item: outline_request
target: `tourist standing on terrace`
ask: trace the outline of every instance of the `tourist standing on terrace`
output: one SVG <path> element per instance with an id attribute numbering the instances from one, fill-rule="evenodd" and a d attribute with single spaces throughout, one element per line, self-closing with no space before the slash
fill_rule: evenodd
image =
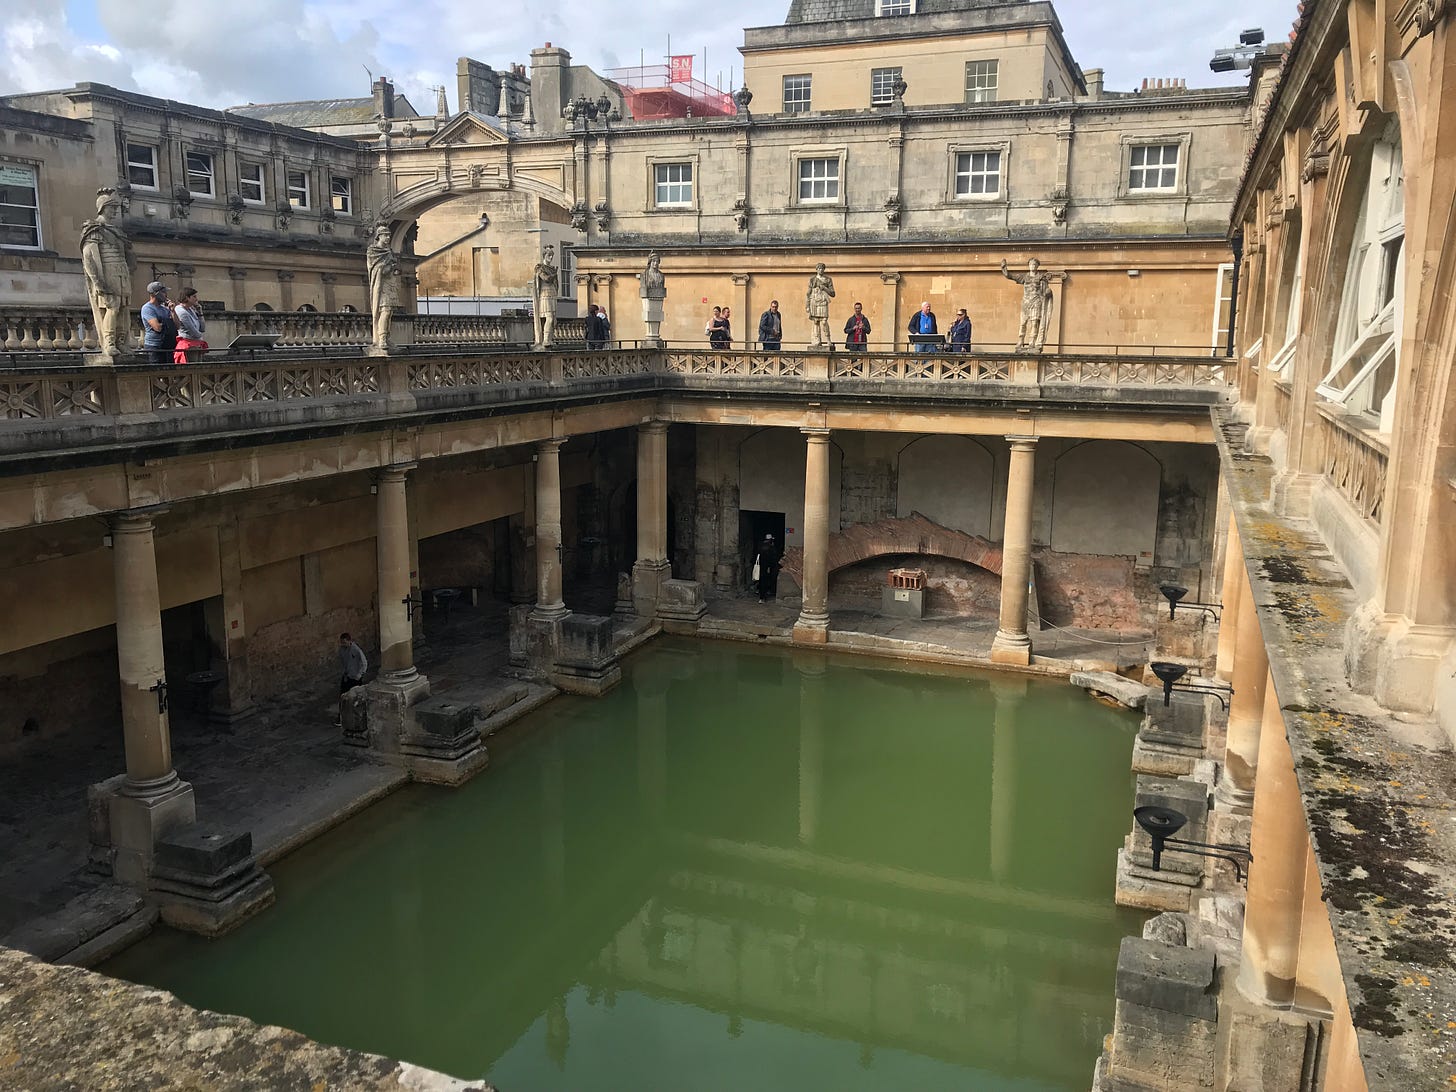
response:
<path id="1" fill-rule="evenodd" d="M 965 352 L 969 351 L 972 334 L 972 326 L 965 308 L 960 308 L 957 313 L 956 317 L 948 331 L 948 339 L 952 352 Z"/>
<path id="2" fill-rule="evenodd" d="M 587 348 L 591 350 L 601 349 L 605 342 L 604 324 L 599 306 L 593 303 L 588 305 L 588 314 L 585 321 L 585 337 Z"/>
<path id="3" fill-rule="evenodd" d="M 913 337 L 917 335 L 928 335 L 938 333 L 938 328 L 936 316 L 931 309 L 928 301 L 923 301 L 919 310 L 911 318 L 908 324 L 908 331 L 912 336 L 912 345 L 917 352 L 932 352 L 933 345 L 927 342 L 914 342 Z"/>
<path id="4" fill-rule="evenodd" d="M 181 289 L 178 302 L 172 311 L 179 329 L 173 359 L 174 363 L 182 364 L 196 362 L 209 347 L 203 336 L 205 329 L 205 321 L 202 316 L 197 290 L 189 286 Z"/>
<path id="5" fill-rule="evenodd" d="M 865 352 L 867 345 L 867 338 L 871 330 L 871 325 L 868 319 L 863 314 L 861 303 L 857 302 L 853 306 L 853 314 L 845 324 L 844 331 L 846 338 L 846 348 L 852 352 Z"/>
<path id="6" fill-rule="evenodd" d="M 777 578 L 780 566 L 780 555 L 773 535 L 767 533 L 759 546 L 755 561 L 754 568 L 757 574 L 757 589 L 761 603 L 776 597 Z"/>
<path id="7" fill-rule="evenodd" d="M 761 315 L 758 331 L 758 337 L 763 351 L 776 352 L 780 350 L 782 341 L 782 318 L 777 300 L 772 300 L 768 309 Z"/>
<path id="8" fill-rule="evenodd" d="M 143 346 L 152 364 L 163 364 L 172 363 L 176 345 L 178 329 L 167 296 L 167 288 L 162 282 L 154 281 L 147 286 L 149 301 L 141 307 L 140 315 L 144 331 Z"/>

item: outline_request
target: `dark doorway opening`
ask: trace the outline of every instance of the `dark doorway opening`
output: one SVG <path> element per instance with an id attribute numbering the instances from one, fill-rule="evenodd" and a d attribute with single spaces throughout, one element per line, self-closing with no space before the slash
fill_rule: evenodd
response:
<path id="1" fill-rule="evenodd" d="M 740 528 L 739 536 L 740 558 L 740 583 L 747 587 L 758 545 L 765 535 L 772 534 L 781 554 L 784 550 L 786 519 L 786 513 L 746 510 L 740 510 L 739 516 Z"/>

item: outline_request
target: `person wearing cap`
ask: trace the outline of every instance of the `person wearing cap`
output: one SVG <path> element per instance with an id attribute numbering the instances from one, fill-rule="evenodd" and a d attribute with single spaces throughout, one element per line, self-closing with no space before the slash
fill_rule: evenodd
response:
<path id="1" fill-rule="evenodd" d="M 972 333 L 972 326 L 965 308 L 957 310 L 956 316 L 946 335 L 952 352 L 969 352 Z"/>
<path id="2" fill-rule="evenodd" d="M 143 346 L 152 364 L 168 364 L 173 362 L 178 330 L 167 296 L 167 288 L 162 282 L 154 281 L 147 286 L 149 301 L 141 307 L 140 315 L 144 333 Z"/>
<path id="3" fill-rule="evenodd" d="M 780 555 L 773 534 L 766 534 L 760 544 L 754 566 L 758 572 L 757 587 L 760 603 L 776 597 L 777 577 L 780 565 Z"/>

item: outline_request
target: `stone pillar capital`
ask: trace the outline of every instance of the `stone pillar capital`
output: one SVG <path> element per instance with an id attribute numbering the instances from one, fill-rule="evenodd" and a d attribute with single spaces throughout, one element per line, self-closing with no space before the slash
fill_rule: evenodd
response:
<path id="1" fill-rule="evenodd" d="M 748 285 L 751 280 L 751 275 L 746 273 L 736 273 L 731 275 L 733 284 L 740 287 Z"/>
<path id="2" fill-rule="evenodd" d="M 641 423 L 638 427 L 639 432 L 647 434 L 659 435 L 667 432 L 668 426 L 668 422 L 655 420 Z"/>
<path id="3" fill-rule="evenodd" d="M 811 444 L 820 443 L 828 443 L 831 433 L 830 429 L 822 427 L 801 427 L 800 430 L 806 437 L 807 442 Z"/>
<path id="4" fill-rule="evenodd" d="M 1007 435 L 1005 438 L 1013 450 L 1028 451 L 1034 451 L 1039 437 L 1023 435 Z"/>
<path id="5" fill-rule="evenodd" d="M 157 518 L 169 512 L 171 507 L 162 505 L 113 513 L 109 518 L 110 531 L 114 534 L 132 534 L 147 533 L 154 530 Z"/>
<path id="6" fill-rule="evenodd" d="M 543 455 L 550 455 L 554 456 L 558 454 L 566 441 L 566 438 L 553 438 L 539 441 L 536 444 L 537 453 Z"/>
<path id="7" fill-rule="evenodd" d="M 377 472 L 377 481 L 382 482 L 400 482 L 404 481 L 408 473 L 417 468 L 418 464 L 414 462 L 392 464 L 379 468 Z"/>

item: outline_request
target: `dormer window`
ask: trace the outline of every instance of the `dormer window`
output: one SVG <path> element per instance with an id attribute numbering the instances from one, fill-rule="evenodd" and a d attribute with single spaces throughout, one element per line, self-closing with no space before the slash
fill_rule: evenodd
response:
<path id="1" fill-rule="evenodd" d="M 913 15 L 916 9 L 916 0 L 876 0 L 876 16 L 890 16 Z"/>

